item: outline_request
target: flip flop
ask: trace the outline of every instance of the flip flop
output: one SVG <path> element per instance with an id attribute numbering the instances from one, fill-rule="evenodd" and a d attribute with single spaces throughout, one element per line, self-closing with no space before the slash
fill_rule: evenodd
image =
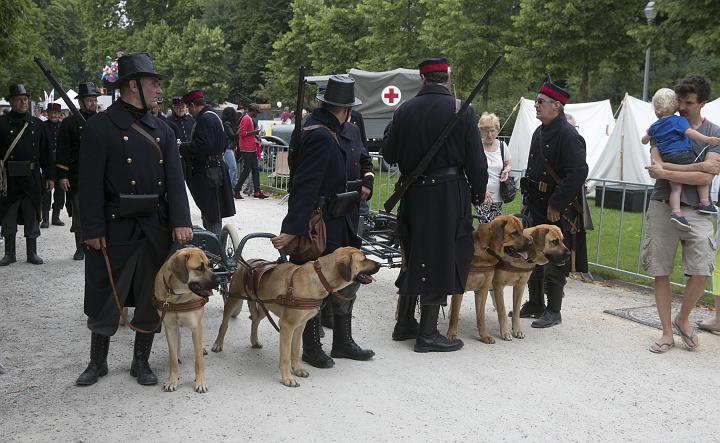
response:
<path id="1" fill-rule="evenodd" d="M 708 326 L 704 325 L 701 321 L 697 321 L 696 324 L 699 329 L 709 332 L 718 333 L 720 333 L 720 327 L 716 327 Z"/>
<path id="2" fill-rule="evenodd" d="M 658 354 L 663 354 L 667 352 L 673 347 L 675 346 L 674 340 L 673 342 L 656 342 L 651 345 L 649 349 L 650 352 Z"/>
<path id="3" fill-rule="evenodd" d="M 692 350 L 696 349 L 699 345 L 699 343 L 694 343 L 694 340 L 697 339 L 697 334 L 695 329 L 693 327 L 690 335 L 686 334 L 677 324 L 677 318 L 672 320 L 672 324 L 677 330 L 680 334 L 683 341 L 685 345 L 688 350 Z"/>

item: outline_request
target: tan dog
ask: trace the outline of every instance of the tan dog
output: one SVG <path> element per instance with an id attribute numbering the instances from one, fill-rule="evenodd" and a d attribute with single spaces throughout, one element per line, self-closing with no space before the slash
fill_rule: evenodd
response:
<path id="1" fill-rule="evenodd" d="M 555 225 L 544 224 L 525 229 L 522 234 L 532 240 L 532 246 L 529 250 L 529 255 L 521 254 L 509 249 L 505 249 L 500 259 L 510 267 L 505 267 L 501 264 L 497 265 L 493 278 L 493 300 L 497 311 L 500 328 L 500 335 L 505 340 L 512 340 L 512 337 L 523 339 L 524 335 L 520 322 L 520 310 L 526 285 L 535 266 L 548 264 L 563 265 L 570 258 L 570 252 L 563 242 L 563 236 L 561 230 Z M 504 302 L 503 291 L 506 286 L 513 286 L 513 302 L 512 335 L 507 331 L 507 317 Z"/>
<path id="2" fill-rule="evenodd" d="M 289 387 L 296 387 L 300 385 L 293 376 L 308 377 L 309 373 L 300 364 L 300 350 L 302 333 L 307 321 L 317 314 L 318 309 L 291 308 L 275 303 L 266 303 L 267 309 L 279 317 L 280 339 L 280 360 L 279 364 L 282 383 Z M 328 295 L 311 261 L 302 265 L 283 263 L 265 273 L 260 281 L 257 295 L 260 300 L 271 300 L 287 294 L 292 281 L 294 297 L 321 300 Z M 372 282 L 372 275 L 380 269 L 379 263 L 366 258 L 360 250 L 350 247 L 344 247 L 318 259 L 322 273 L 333 291 L 338 291 L 355 281 L 365 284 Z M 231 295 L 247 297 L 246 280 L 248 274 L 240 266 L 233 276 L 230 283 L 230 295 L 225 304 L 223 320 L 212 349 L 215 353 L 222 351 L 229 320 L 237 305 L 242 300 Z M 251 343 L 253 348 L 261 348 L 257 335 L 258 324 L 266 315 L 258 303 L 248 302 L 251 315 Z"/>
<path id="3" fill-rule="evenodd" d="M 212 289 L 218 287 L 218 279 L 210 267 L 206 256 L 200 248 L 183 248 L 174 253 L 163 265 L 157 274 L 155 280 L 155 297 L 161 302 L 167 301 L 172 304 L 178 304 L 195 301 L 212 295 Z M 186 312 L 166 312 L 163 323 L 168 344 L 169 356 L 169 372 L 162 389 L 168 392 L 176 391 L 178 382 L 178 356 L 180 344 L 180 338 L 179 327 L 186 327 L 191 329 L 195 356 L 195 391 L 201 393 L 207 392 L 208 388 L 204 370 L 203 337 L 203 319 L 204 307 L 200 305 L 198 309 Z"/>
<path id="4" fill-rule="evenodd" d="M 474 291 L 477 326 L 481 341 L 488 343 L 494 343 L 494 339 L 487 333 L 484 317 L 488 292 L 492 284 L 495 266 L 504 249 L 522 251 L 527 251 L 531 244 L 530 240 L 523 236 L 522 222 L 517 218 L 509 215 L 502 215 L 497 217 L 489 223 L 481 223 L 473 233 L 474 254 L 464 291 Z M 447 337 L 453 339 L 457 337 L 457 328 L 461 304 L 464 294 L 453 294 L 451 301 L 451 310 Z"/>

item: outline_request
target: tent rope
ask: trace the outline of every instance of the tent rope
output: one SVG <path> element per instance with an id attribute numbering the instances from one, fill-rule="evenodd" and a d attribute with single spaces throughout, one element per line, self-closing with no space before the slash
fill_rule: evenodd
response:
<path id="1" fill-rule="evenodd" d="M 513 109 L 511 113 L 507 118 L 498 132 L 498 133 L 502 133 L 502 131 L 513 115 L 518 109 L 520 104 L 522 101 L 524 97 L 521 97 L 516 104 Z"/>

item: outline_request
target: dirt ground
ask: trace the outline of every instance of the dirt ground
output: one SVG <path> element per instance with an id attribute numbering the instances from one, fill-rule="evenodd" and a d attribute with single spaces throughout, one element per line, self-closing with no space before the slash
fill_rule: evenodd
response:
<path id="1" fill-rule="evenodd" d="M 619 441 L 715 441 L 720 425 L 715 406 L 720 395 L 717 373 L 720 362 L 720 337 L 701 332 L 699 350 L 686 352 L 677 336 L 677 346 L 664 356 L 647 352 L 648 345 L 661 336 L 657 330 L 603 313 L 604 309 L 653 304 L 651 295 L 574 281 L 567 285 L 562 325 L 546 330 L 531 329 L 524 319 L 525 339 L 486 345 L 477 340 L 472 297 L 465 298 L 459 330 L 466 347 L 450 354 L 417 354 L 412 351 L 412 341 L 396 342 L 389 339 L 394 323 L 396 270 L 382 269 L 374 283 L 361 289 L 354 313 L 354 337 L 359 344 L 375 349 L 376 357 L 367 363 L 337 359 L 334 369 L 310 369 L 310 376 L 295 389 L 280 384 L 278 368 L 278 335 L 266 321 L 259 327 L 263 350 L 250 348 L 247 309 L 231 324 L 222 354 L 211 353 L 205 360 L 210 392 L 201 395 L 193 392 L 192 344 L 189 331 L 183 330 L 181 377 L 177 393 L 163 393 L 161 386 L 142 387 L 128 374 L 134 333 L 124 327 L 112 338 L 108 360 L 110 373 L 94 386 L 79 389 L 73 382 L 88 363 L 90 337 L 83 312 L 83 262 L 72 261 L 73 240 L 67 226 L 43 230 L 38 249 L 46 264 L 38 267 L 25 263 L 24 240 L 18 240 L 18 263 L 0 270 L 0 363 L 7 369 L 0 377 L 0 441 L 370 441 Z M 238 200 L 238 215 L 224 221 L 237 225 L 241 235 L 261 231 L 278 232 L 287 207 L 274 200 Z M 221 320 L 222 298 L 214 297 L 205 309 L 205 346 L 209 351 Z M 157 336 L 150 362 L 162 382 L 167 373 L 167 345 L 164 335 Z M 276 254 L 267 240 L 254 240 L 247 245 L 245 257 L 275 258 Z M 486 314 L 491 333 L 497 338 L 497 318 L 490 302 Z M 328 329 L 324 347 L 329 350 L 332 332 Z M 447 319 L 440 319 L 440 330 L 446 331 Z M 199 212 L 193 208 L 193 219 L 199 223 Z"/>

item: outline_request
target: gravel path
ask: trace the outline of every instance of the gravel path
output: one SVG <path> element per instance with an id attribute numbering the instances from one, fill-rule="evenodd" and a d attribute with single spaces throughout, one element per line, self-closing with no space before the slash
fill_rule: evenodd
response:
<path id="1" fill-rule="evenodd" d="M 192 387 L 192 345 L 189 330 L 183 330 L 179 391 L 165 394 L 159 386 L 141 387 L 128 375 L 134 334 L 124 327 L 111 340 L 108 375 L 91 388 L 76 388 L 73 382 L 89 361 L 89 336 L 82 308 L 83 262 L 72 261 L 73 239 L 67 227 L 43 230 L 38 249 L 46 264 L 38 267 L 25 263 L 24 240 L 18 240 L 18 263 L 0 270 L 0 363 L 7 369 L 0 377 L 0 441 L 291 441 L 484 441 L 592 441 L 633 440 L 713 441 L 720 429 L 714 408 L 703 408 L 720 398 L 717 374 L 720 362 L 720 337 L 700 333 L 700 349 L 687 353 L 676 336 L 677 347 L 664 355 L 651 354 L 646 347 L 660 336 L 657 330 L 602 313 L 604 309 L 652 304 L 649 295 L 571 280 L 566 290 L 563 325 L 546 330 L 535 330 L 524 320 L 526 339 L 487 345 L 477 341 L 472 297 L 466 297 L 458 331 L 466 346 L 461 351 L 447 354 L 415 354 L 411 342 L 394 342 L 389 338 L 394 324 L 396 270 L 381 270 L 374 284 L 362 288 L 355 308 L 354 335 L 358 343 L 376 350 L 376 357 L 369 362 L 337 360 L 335 368 L 323 370 L 310 367 L 310 378 L 300 379 L 301 387 L 289 390 L 278 381 L 278 335 L 266 321 L 259 327 L 264 350 L 250 348 L 247 310 L 231 323 L 222 354 L 211 353 L 205 361 L 210 392 L 196 395 Z M 277 232 L 287 207 L 274 200 L 238 200 L 238 215 L 224 221 L 235 223 L 242 235 L 259 231 Z M 216 296 L 206 307 L 205 347 L 210 348 L 221 319 L 222 301 Z M 162 381 L 167 373 L 167 346 L 164 335 L 157 336 L 150 362 Z M 277 255 L 266 240 L 248 242 L 245 257 L 273 258 Z M 487 316 L 491 333 L 497 338 L 497 318 L 489 302 Z M 328 330 L 324 342 L 329 350 L 332 332 Z M 440 331 L 447 329 L 447 319 L 441 319 Z M 193 219 L 199 223 L 199 213 L 194 207 Z M 512 296 L 506 292 L 506 306 Z"/>

